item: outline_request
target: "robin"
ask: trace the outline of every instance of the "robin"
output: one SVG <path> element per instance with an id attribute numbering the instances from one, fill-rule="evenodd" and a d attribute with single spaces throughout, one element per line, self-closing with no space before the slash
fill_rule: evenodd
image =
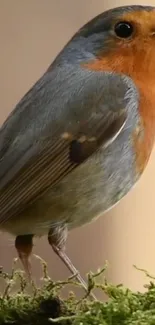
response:
<path id="1" fill-rule="evenodd" d="M 19 256 L 28 275 L 31 275 L 31 266 L 29 260 L 33 245 L 33 236 L 39 236 L 47 234 L 49 243 L 55 252 L 74 275 L 77 271 L 65 251 L 65 245 L 68 231 L 91 221 L 111 208 L 125 196 L 141 176 L 147 164 L 153 147 L 155 136 L 155 8 L 137 5 L 116 8 L 105 12 L 96 17 L 81 28 L 62 50 L 44 74 L 26 94 L 20 101 L 0 129 L 0 229 L 16 236 L 15 245 Z M 77 273 L 77 279 L 84 284 L 82 277 Z"/>

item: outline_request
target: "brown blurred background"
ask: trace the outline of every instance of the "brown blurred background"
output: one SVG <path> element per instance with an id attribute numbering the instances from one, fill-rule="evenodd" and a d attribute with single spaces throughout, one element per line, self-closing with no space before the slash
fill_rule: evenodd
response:
<path id="1" fill-rule="evenodd" d="M 126 4 L 136 4 L 133 0 L 128 1 L 118 0 L 117 2 L 113 0 L 77 0 L 22 0 L 0 0 L 0 122 L 1 124 L 8 114 L 19 100 L 41 75 L 57 54 L 76 30 L 88 20 L 108 8 Z M 80 229 L 76 229 L 70 233 L 67 244 L 67 252 L 81 272 L 83 276 L 90 270 L 95 270 L 103 265 L 106 259 L 110 264 L 108 274 L 108 278 L 115 283 L 122 282 L 133 289 L 142 290 L 145 277 L 133 268 L 133 264 L 145 268 L 155 275 L 155 193 L 155 153 L 153 153 L 149 165 L 140 181 L 134 190 L 115 208 L 95 222 Z M 47 260 L 49 267 L 50 275 L 55 279 L 64 279 L 69 273 L 54 254 L 47 242 L 46 237 L 35 241 L 34 252 Z M 16 252 L 14 248 L 14 239 L 9 235 L 0 233 L 0 264 L 9 272 L 12 262 L 12 258 L 16 256 Z M 33 268 L 34 275 L 38 278 L 40 274 L 39 262 L 32 258 Z M 150 4 L 154 5 L 154 0 L 147 1 L 137 0 L 137 4 Z"/>

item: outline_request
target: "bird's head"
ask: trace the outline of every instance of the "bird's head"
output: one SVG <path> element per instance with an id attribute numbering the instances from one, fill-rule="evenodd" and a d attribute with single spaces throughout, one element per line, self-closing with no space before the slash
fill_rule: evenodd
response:
<path id="1" fill-rule="evenodd" d="M 95 60 L 91 60 L 87 63 L 90 68 L 96 70 L 107 70 L 124 73 L 135 79 L 137 78 L 141 79 L 147 77 L 155 79 L 155 7 L 135 6 L 127 6 L 110 10 L 99 15 L 89 22 L 83 27 L 80 30 L 76 35 L 77 37 L 85 38 L 86 44 L 95 56 Z"/>

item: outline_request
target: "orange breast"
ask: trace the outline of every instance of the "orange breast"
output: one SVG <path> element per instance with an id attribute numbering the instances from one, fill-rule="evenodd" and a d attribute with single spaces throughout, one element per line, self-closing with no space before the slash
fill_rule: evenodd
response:
<path id="1" fill-rule="evenodd" d="M 143 131 L 143 136 L 136 128 L 132 135 L 133 147 L 135 151 L 136 157 L 136 164 L 137 172 L 141 174 L 143 171 L 147 163 L 151 153 L 153 147 L 155 136 L 155 77 L 152 76 L 155 66 L 150 68 L 150 75 L 147 68 L 145 69 L 143 60 L 144 58 L 142 52 L 138 59 L 135 55 L 134 51 L 132 51 L 131 56 L 127 55 L 121 51 L 121 55 L 117 50 L 115 54 L 110 55 L 85 64 L 85 67 L 91 70 L 98 71 L 113 71 L 119 73 L 123 73 L 131 77 L 135 83 L 139 91 L 140 96 L 139 111 L 141 118 L 141 123 L 140 127 Z"/>
<path id="2" fill-rule="evenodd" d="M 154 144 L 155 134 L 155 87 L 152 87 L 143 80 L 143 84 L 139 82 L 136 83 L 139 85 L 140 97 L 140 101 L 139 110 L 142 121 L 142 126 L 144 131 L 144 135 L 142 137 L 135 131 L 133 135 L 133 143 L 136 155 L 136 165 L 139 173 L 141 174 L 146 166 L 147 163 L 149 158 Z"/>

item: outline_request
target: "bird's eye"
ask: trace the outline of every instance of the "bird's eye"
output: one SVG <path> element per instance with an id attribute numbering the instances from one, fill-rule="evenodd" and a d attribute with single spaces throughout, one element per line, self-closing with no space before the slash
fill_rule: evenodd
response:
<path id="1" fill-rule="evenodd" d="M 117 37 L 127 39 L 125 38 L 130 38 L 132 36 L 133 32 L 134 28 L 133 30 L 133 26 L 132 24 L 128 22 L 123 21 L 118 23 L 115 26 L 114 31 L 115 29 L 115 35 L 116 33 Z"/>

